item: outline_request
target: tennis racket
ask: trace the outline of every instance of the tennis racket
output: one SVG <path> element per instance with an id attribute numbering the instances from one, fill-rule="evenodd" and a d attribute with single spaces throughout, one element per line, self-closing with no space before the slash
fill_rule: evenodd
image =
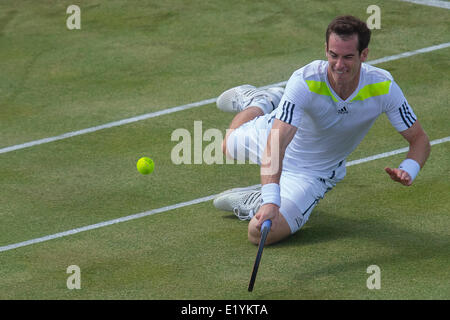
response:
<path id="1" fill-rule="evenodd" d="M 266 239 L 271 227 L 271 220 L 267 220 L 263 222 L 261 229 L 261 238 L 259 243 L 258 250 L 251 277 L 248 288 L 248 290 L 250 293 L 253 289 L 256 277 L 260 262 L 264 246 Z"/>

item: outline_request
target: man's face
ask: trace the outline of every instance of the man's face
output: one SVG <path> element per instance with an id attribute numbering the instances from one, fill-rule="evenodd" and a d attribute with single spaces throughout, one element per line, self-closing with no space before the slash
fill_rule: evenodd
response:
<path id="1" fill-rule="evenodd" d="M 357 34 L 347 37 L 343 39 L 334 33 L 331 33 L 328 41 L 328 47 L 326 47 L 326 53 L 329 63 L 328 74 L 336 85 L 351 85 L 358 79 L 361 63 L 365 61 L 367 57 L 368 50 L 367 48 L 362 51 L 360 56 L 358 49 L 358 38 Z"/>

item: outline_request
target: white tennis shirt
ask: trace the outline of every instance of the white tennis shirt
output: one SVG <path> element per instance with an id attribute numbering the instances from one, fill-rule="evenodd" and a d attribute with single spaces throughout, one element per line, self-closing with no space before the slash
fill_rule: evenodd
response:
<path id="1" fill-rule="evenodd" d="M 334 91 L 328 81 L 327 76 L 328 61 L 316 60 L 294 72 L 287 83 L 284 94 L 278 107 L 272 112 L 271 116 L 297 127 L 297 131 L 286 151 L 282 168 L 320 177 L 331 175 L 339 166 L 344 164 L 347 157 L 357 146 L 362 140 L 379 115 L 385 112 L 393 126 L 399 133 L 409 128 L 416 121 L 416 117 L 399 87 L 394 81 L 390 73 L 382 69 L 362 63 L 358 87 L 347 100 L 342 100 Z"/>

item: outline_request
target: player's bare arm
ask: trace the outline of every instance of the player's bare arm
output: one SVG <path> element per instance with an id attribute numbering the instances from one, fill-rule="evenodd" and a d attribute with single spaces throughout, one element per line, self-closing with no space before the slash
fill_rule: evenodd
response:
<path id="1" fill-rule="evenodd" d="M 401 133 L 402 136 L 408 141 L 409 145 L 409 151 L 406 158 L 411 159 L 418 163 L 421 169 L 425 164 L 429 156 L 431 149 L 429 139 L 427 135 L 421 126 L 418 119 L 411 127 Z M 410 186 L 412 184 L 413 180 L 408 172 L 400 168 L 392 168 L 386 167 L 385 170 L 389 175 L 391 179 L 402 184 L 406 186 Z"/>
<path id="2" fill-rule="evenodd" d="M 279 120 L 275 119 L 271 130 L 268 139 L 265 151 L 263 155 L 261 169 L 261 182 L 262 186 L 273 183 L 279 185 L 282 168 L 282 163 L 286 149 L 293 138 L 297 130 L 296 127 Z M 260 229 L 263 222 L 268 219 L 272 220 L 272 228 L 277 229 L 278 224 L 279 208 L 276 204 L 268 203 L 261 206 L 258 212 L 254 217 L 259 220 L 256 228 Z"/>

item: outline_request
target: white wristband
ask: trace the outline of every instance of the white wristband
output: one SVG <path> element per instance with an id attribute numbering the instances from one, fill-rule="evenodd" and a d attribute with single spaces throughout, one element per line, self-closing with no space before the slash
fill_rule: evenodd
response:
<path id="1" fill-rule="evenodd" d="M 264 184 L 261 189 L 262 201 L 263 206 L 264 204 L 271 203 L 276 205 L 279 207 L 281 206 L 280 189 L 280 188 L 279 184 L 274 183 L 270 183 L 268 184 Z"/>
<path id="2" fill-rule="evenodd" d="M 399 169 L 406 171 L 410 176 L 412 181 L 415 179 L 418 174 L 420 170 L 420 166 L 418 162 L 412 159 L 408 158 L 409 159 L 406 159 L 400 164 Z"/>

